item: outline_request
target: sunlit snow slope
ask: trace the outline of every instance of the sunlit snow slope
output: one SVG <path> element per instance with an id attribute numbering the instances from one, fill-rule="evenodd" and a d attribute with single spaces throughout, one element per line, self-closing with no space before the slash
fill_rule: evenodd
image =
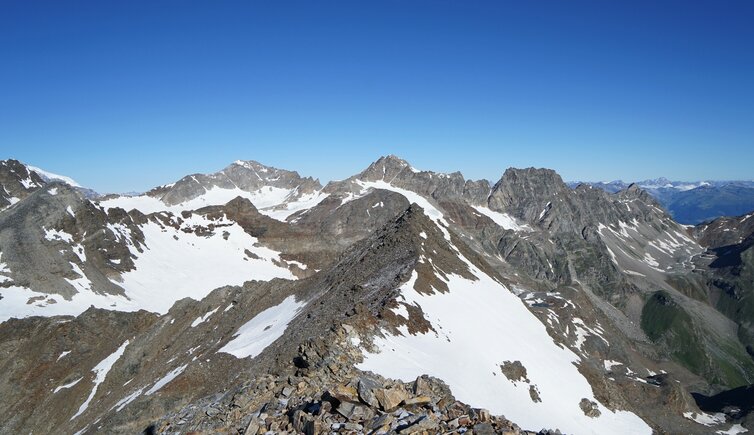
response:
<path id="1" fill-rule="evenodd" d="M 417 273 L 401 287 L 401 294 L 406 303 L 419 305 L 437 333 L 410 335 L 405 327 L 401 327 L 402 335 L 391 335 L 385 331 L 385 337 L 374 340 L 381 352 L 365 354 L 365 359 L 359 368 L 409 382 L 424 373 L 443 379 L 458 399 L 474 406 L 486 408 L 497 414 L 503 414 L 523 427 L 537 427 L 558 428 L 566 433 L 623 434 L 651 433 L 651 429 L 635 414 L 623 411 L 613 412 L 599 404 L 600 417 L 587 417 L 579 406 L 583 398 L 596 403 L 590 384 L 577 370 L 578 356 L 571 351 L 555 344 L 543 325 L 512 292 L 467 261 L 470 270 L 479 279 L 470 281 L 452 273 L 447 280 L 449 292 L 423 295 L 414 290 Z M 505 362 L 519 361 L 526 369 L 528 381 L 511 381 L 501 372 L 501 365 Z M 533 402 L 529 390 L 534 387 L 542 402 Z"/>
<path id="2" fill-rule="evenodd" d="M 320 192 L 316 192 L 298 197 L 296 189 L 288 189 L 269 186 L 250 192 L 237 188 L 229 189 L 216 187 L 208 190 L 196 198 L 174 205 L 168 205 L 159 199 L 147 195 L 133 196 L 120 196 L 99 202 L 105 209 L 120 208 L 127 210 L 136 209 L 146 214 L 164 211 L 176 213 L 186 210 L 194 210 L 209 206 L 223 205 L 238 197 L 248 199 L 261 213 L 282 221 L 292 214 L 315 206 L 328 196 Z"/>
<path id="3" fill-rule="evenodd" d="M 237 224 L 226 219 L 212 220 L 194 214 L 181 224 L 180 228 L 160 225 L 152 220 L 140 227 L 146 239 L 140 253 L 127 228 L 111 224 L 109 230 L 126 243 L 135 259 L 135 270 L 123 273 L 120 280 L 113 281 L 125 290 L 125 295 L 98 294 L 91 290 L 91 284 L 80 267 L 76 272 L 82 277 L 76 280 L 78 292 L 69 301 L 57 294 L 46 294 L 20 287 L 3 288 L 0 303 L 0 322 L 14 316 L 18 318 L 36 315 L 77 315 L 92 306 L 123 311 L 136 311 L 141 309 L 161 313 L 166 313 L 175 301 L 187 297 L 199 300 L 215 288 L 225 285 L 239 285 L 248 280 L 270 280 L 274 278 L 296 279 L 288 269 L 275 263 L 281 264 L 278 252 L 258 245 L 257 239 L 249 235 Z M 212 235 L 200 235 L 187 231 L 196 227 L 207 227 L 211 223 L 218 227 Z"/>

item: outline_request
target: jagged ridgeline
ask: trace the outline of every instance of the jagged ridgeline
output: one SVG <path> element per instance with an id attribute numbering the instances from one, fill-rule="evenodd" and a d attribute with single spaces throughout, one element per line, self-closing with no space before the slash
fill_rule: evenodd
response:
<path id="1" fill-rule="evenodd" d="M 319 180 L 251 161 L 238 161 L 215 174 L 194 174 L 139 195 L 98 195 L 69 179 L 11 160 L 0 162 L 0 428 L 2 433 L 454 433 L 688 433 L 740 433 L 753 426 L 750 400 L 739 400 L 754 382 L 754 220 L 752 214 L 720 219 L 693 227 L 679 225 L 645 189 L 632 184 L 613 193 L 584 184 L 569 188 L 553 170 L 508 168 L 496 183 L 416 169 L 395 156 L 386 156 L 351 178 L 322 185 Z"/>

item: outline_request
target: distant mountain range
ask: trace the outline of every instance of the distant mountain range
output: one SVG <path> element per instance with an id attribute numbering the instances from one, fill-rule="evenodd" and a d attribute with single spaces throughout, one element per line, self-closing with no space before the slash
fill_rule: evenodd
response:
<path id="1" fill-rule="evenodd" d="M 497 182 L 466 179 L 462 174 L 418 170 L 397 156 L 384 156 L 346 180 L 326 182 L 254 161 L 235 161 L 216 173 L 188 175 L 139 195 L 90 196 L 70 178 L 49 173 L 10 159 L 0 164 L 0 433 L 303 433 L 648 434 L 652 433 L 735 434 L 754 428 L 754 415 L 746 395 L 754 388 L 754 212 L 690 227 L 678 224 L 649 192 L 753 188 L 735 183 L 676 184 L 663 180 L 627 185 L 615 194 L 583 183 L 571 188 L 552 169 L 508 168 Z"/>
<path id="2" fill-rule="evenodd" d="M 568 185 L 573 188 L 581 184 L 589 185 L 613 193 L 623 190 L 634 184 L 646 191 L 656 199 L 670 214 L 677 222 L 688 225 L 694 225 L 724 216 L 736 216 L 744 214 L 754 209 L 754 181 L 672 181 L 664 178 L 629 183 L 619 180 L 608 182 L 569 182 Z"/>

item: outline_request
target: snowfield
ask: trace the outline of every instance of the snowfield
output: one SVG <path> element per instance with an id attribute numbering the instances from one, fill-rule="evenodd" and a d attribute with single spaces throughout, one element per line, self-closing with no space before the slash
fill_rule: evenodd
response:
<path id="1" fill-rule="evenodd" d="M 364 359 L 359 368 L 408 382 L 425 373 L 443 379 L 450 387 L 456 398 L 473 406 L 487 408 L 495 414 L 502 414 L 526 429 L 557 428 L 567 433 L 592 434 L 651 434 L 651 428 L 635 414 L 624 411 L 613 412 L 599 404 L 601 416 L 594 418 L 587 417 L 578 405 L 583 398 L 596 402 L 590 384 L 576 369 L 579 358 L 576 354 L 555 344 L 542 324 L 512 292 L 467 261 L 471 271 L 479 279 L 469 280 L 450 274 L 448 281 L 449 292 L 423 295 L 414 290 L 417 272 L 400 289 L 405 303 L 419 305 L 438 333 L 411 335 L 403 326 L 402 335 L 385 335 L 374 342 L 381 352 L 364 354 Z M 530 383 L 509 381 L 499 367 L 506 361 L 520 361 L 526 369 Z M 541 402 L 535 403 L 528 394 L 531 385 L 538 390 Z"/>
<path id="2" fill-rule="evenodd" d="M 20 318 L 36 315 L 48 316 L 57 315 L 78 315 L 91 306 L 121 311 L 137 311 L 141 309 L 165 314 L 177 300 L 187 297 L 200 300 L 216 288 L 226 285 L 240 285 L 249 280 L 269 281 L 274 278 L 297 279 L 287 268 L 275 264 L 284 264 L 280 259 L 278 252 L 259 245 L 257 239 L 246 233 L 238 224 L 224 219 L 212 221 L 200 216 L 194 215 L 184 221 L 181 228 L 205 227 L 211 223 L 219 225 L 212 236 L 201 236 L 168 226 L 164 227 L 152 221 L 140 227 L 145 237 L 145 252 L 139 252 L 133 244 L 130 234 L 124 226 L 109 225 L 109 230 L 128 243 L 137 269 L 121 274 L 120 281 L 112 281 L 125 289 L 125 296 L 96 293 L 91 290 L 90 283 L 84 272 L 74 264 L 70 264 L 81 277 L 71 282 L 79 291 L 70 301 L 57 294 L 51 295 L 16 286 L 0 289 L 0 322 L 12 317 Z M 31 304 L 27 303 L 31 297 L 40 297 L 44 300 Z M 258 258 L 251 258 L 246 255 L 246 249 Z"/>
<path id="3" fill-rule="evenodd" d="M 196 198 L 176 205 L 168 205 L 161 200 L 147 195 L 133 196 L 121 196 L 103 201 L 98 203 L 107 210 L 114 208 L 121 208 L 127 211 L 136 209 L 146 214 L 167 211 L 177 214 L 186 210 L 196 210 L 204 207 L 224 205 L 238 197 L 248 199 L 261 213 L 278 220 L 284 221 L 291 215 L 299 211 L 306 210 L 315 206 L 330 195 L 319 192 L 316 192 L 294 199 L 298 189 L 289 189 L 267 186 L 255 191 L 249 192 L 239 188 L 227 189 L 215 187 Z"/>

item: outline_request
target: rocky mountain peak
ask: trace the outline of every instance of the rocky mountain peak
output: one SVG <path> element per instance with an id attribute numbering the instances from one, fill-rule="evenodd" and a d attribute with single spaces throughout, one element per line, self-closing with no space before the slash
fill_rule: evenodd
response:
<path id="1" fill-rule="evenodd" d="M 390 155 L 386 156 L 383 156 L 371 164 L 363 171 L 358 176 L 359 178 L 368 181 L 377 181 L 382 180 L 389 181 L 398 177 L 405 171 L 410 173 L 417 172 L 408 162 L 394 155 Z"/>
<path id="2" fill-rule="evenodd" d="M 523 169 L 515 168 L 507 168 L 495 187 L 504 186 L 510 186 L 513 188 L 519 188 L 534 192 L 539 192 L 542 194 L 553 194 L 561 192 L 567 188 L 561 177 L 552 169 L 528 167 Z"/>
<path id="3" fill-rule="evenodd" d="M 639 184 L 635 183 L 631 183 L 627 188 L 617 193 L 620 198 L 629 200 L 632 199 L 638 199 L 647 204 L 655 206 L 660 207 L 659 203 L 643 188 Z"/>
<path id="4" fill-rule="evenodd" d="M 464 200 L 476 205 L 482 205 L 490 191 L 490 183 L 486 180 L 466 180 L 460 172 L 447 173 L 419 170 L 413 167 L 405 160 L 393 155 L 381 157 L 360 173 L 343 181 L 330 182 L 323 191 L 332 194 L 357 194 L 367 188 L 375 188 L 391 190 L 396 189 L 413 192 L 425 197 L 440 201 L 446 200 Z"/>
<path id="5" fill-rule="evenodd" d="M 293 171 L 267 166 L 253 160 L 237 160 L 220 172 L 230 175 L 240 175 L 251 176 L 250 178 L 264 181 L 272 185 L 281 183 L 289 185 L 293 182 L 305 182 L 315 184 L 320 188 L 319 181 L 309 177 L 301 177 L 297 171 Z M 238 171 L 241 167 L 246 171 Z"/>
<path id="6" fill-rule="evenodd" d="M 642 190 L 640 186 L 636 183 L 632 183 L 624 190 L 628 193 L 637 194 Z"/>
<path id="7" fill-rule="evenodd" d="M 47 182 L 45 180 L 18 160 L 9 159 L 0 161 L 0 211 L 22 200 Z"/>
<path id="8" fill-rule="evenodd" d="M 175 183 L 154 189 L 147 195 L 159 199 L 169 206 L 180 204 L 199 198 L 212 191 L 224 191 L 229 199 L 240 193 L 261 194 L 272 194 L 275 198 L 292 200 L 305 195 L 309 195 L 322 189 L 320 182 L 312 177 L 301 177 L 298 172 L 271 167 L 252 160 L 244 161 L 238 160 L 220 171 L 212 174 L 194 174 L 184 177 Z"/>
<path id="9" fill-rule="evenodd" d="M 568 197 L 571 191 L 555 171 L 548 169 L 528 168 L 524 169 L 508 168 L 492 189 L 488 202 L 491 209 L 502 211 L 510 211 L 517 217 L 531 222 L 537 220 L 541 210 L 552 206 L 555 202 Z"/>

